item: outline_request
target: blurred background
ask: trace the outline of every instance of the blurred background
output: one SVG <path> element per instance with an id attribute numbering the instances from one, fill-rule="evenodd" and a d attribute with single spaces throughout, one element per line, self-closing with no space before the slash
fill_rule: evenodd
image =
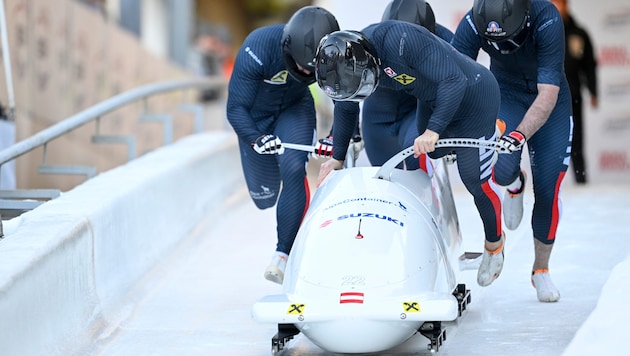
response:
<path id="1" fill-rule="evenodd" d="M 172 79 L 211 76 L 228 81 L 234 56 L 246 35 L 255 28 L 273 23 L 286 22 L 294 11 L 305 5 L 321 5 L 336 15 L 342 29 L 361 29 L 372 22 L 379 22 L 388 0 L 329 0 L 3 0 L 12 85 L 9 89 L 5 68 L 0 71 L 0 104 L 5 113 L 0 123 L 0 150 L 7 147 L 110 97 L 145 84 Z M 585 107 L 587 162 L 592 183 L 630 183 L 630 41 L 630 3 L 626 0 L 570 0 L 570 11 L 578 22 L 588 30 L 594 44 L 599 67 L 599 108 Z M 60 163 L 95 164 L 101 172 L 125 162 L 125 147 L 92 146 L 79 129 L 58 139 L 48 150 L 48 158 Z M 9 188 L 55 187 L 64 190 L 81 182 L 85 178 L 39 175 L 36 171 L 37 162 L 41 161 L 41 152 L 32 152 L 3 167 L 0 185 Z M 161 129 L 144 126 L 140 133 L 137 121 L 127 119 L 148 108 L 137 105 L 116 111 L 99 125 L 102 132 L 133 132 L 139 136 L 138 147 L 140 154 L 160 145 Z M 225 120 L 225 90 L 207 90 L 193 99 L 205 105 L 206 129 L 230 129 Z M 472 6 L 472 0 L 429 1 L 439 23 L 454 31 L 463 14 Z M 327 130 L 330 123 L 329 101 L 321 98 L 317 88 L 312 88 L 317 100 L 322 130 Z M 183 94 L 168 94 L 147 103 L 153 111 L 168 110 Z M 176 120 L 175 139 L 189 133 L 192 123 L 184 113 L 172 113 L 183 118 Z M 14 92 L 14 108 L 8 100 L 9 90 Z M 1 57 L 5 63 L 7 54 L 4 50 Z M 480 62 L 487 61 L 482 54 Z"/>

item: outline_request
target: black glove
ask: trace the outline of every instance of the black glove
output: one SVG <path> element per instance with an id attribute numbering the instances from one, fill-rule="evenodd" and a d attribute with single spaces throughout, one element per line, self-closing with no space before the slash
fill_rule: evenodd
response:
<path id="1" fill-rule="evenodd" d="M 276 135 L 272 134 L 264 134 L 256 139 L 255 143 L 253 145 L 253 149 L 259 154 L 280 154 L 284 153 L 284 148 L 280 139 Z"/>
<path id="2" fill-rule="evenodd" d="M 501 152 L 510 153 L 520 150 L 525 143 L 526 139 L 525 135 L 519 131 L 515 130 L 506 135 L 502 136 L 499 140 L 499 143 Z"/>
<path id="3" fill-rule="evenodd" d="M 319 140 L 317 145 L 316 146 L 315 150 L 315 154 L 316 156 L 328 158 L 326 157 L 332 157 L 333 153 L 333 138 L 332 136 L 328 136 Z"/>

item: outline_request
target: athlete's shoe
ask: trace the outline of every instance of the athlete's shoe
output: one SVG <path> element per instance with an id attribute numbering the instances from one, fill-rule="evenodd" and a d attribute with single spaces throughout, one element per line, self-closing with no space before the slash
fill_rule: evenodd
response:
<path id="1" fill-rule="evenodd" d="M 502 270 L 504 261 L 504 254 L 505 234 L 502 234 L 501 239 L 501 245 L 496 250 L 492 251 L 484 250 L 478 272 L 477 281 L 479 285 L 484 287 L 489 285 L 498 278 Z"/>
<path id="2" fill-rule="evenodd" d="M 556 302 L 560 299 L 560 295 L 559 291 L 553 283 L 550 277 L 549 271 L 547 269 L 533 270 L 531 279 L 532 285 L 536 288 L 538 300 L 541 302 Z"/>
<path id="3" fill-rule="evenodd" d="M 271 261 L 269 265 L 266 269 L 264 275 L 265 279 L 279 284 L 283 284 L 284 273 L 286 266 L 288 255 L 282 252 L 276 251 L 273 256 Z"/>
<path id="4" fill-rule="evenodd" d="M 506 191 L 503 198 L 503 215 L 506 228 L 513 230 L 519 227 L 522 220 L 524 208 L 523 203 L 524 191 L 526 184 L 526 175 L 525 171 L 521 170 L 519 178 L 521 181 L 521 185 L 520 189 L 514 192 L 507 190 Z"/>

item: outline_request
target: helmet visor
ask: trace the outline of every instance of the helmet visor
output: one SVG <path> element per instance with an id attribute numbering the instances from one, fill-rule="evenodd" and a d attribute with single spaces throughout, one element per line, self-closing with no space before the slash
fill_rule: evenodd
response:
<path id="1" fill-rule="evenodd" d="M 331 81 L 330 78 L 341 78 L 336 73 L 331 76 L 329 72 L 325 80 L 318 79 L 320 86 L 328 97 L 338 101 L 352 101 L 359 102 L 363 100 L 373 93 L 377 86 L 375 73 L 369 69 L 363 69 L 360 80 L 356 81 L 350 80 L 354 83 L 345 83 L 344 81 L 347 77 L 339 81 L 335 80 Z"/>
<path id="2" fill-rule="evenodd" d="M 321 49 L 320 57 L 320 64 L 316 66 L 315 74 L 318 84 L 329 98 L 339 101 L 351 101 L 360 102 L 370 95 L 377 88 L 378 79 L 377 68 L 370 66 L 368 63 L 376 61 L 372 58 L 363 58 L 363 60 L 358 61 L 356 57 L 349 60 L 343 55 L 339 55 L 339 49 L 334 46 L 328 46 Z"/>

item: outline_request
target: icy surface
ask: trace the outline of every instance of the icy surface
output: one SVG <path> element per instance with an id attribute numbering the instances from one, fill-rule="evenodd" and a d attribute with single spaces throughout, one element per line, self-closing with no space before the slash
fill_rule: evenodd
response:
<path id="1" fill-rule="evenodd" d="M 446 324 L 447 338 L 438 355 L 560 355 L 595 354 L 621 354 L 624 349 L 624 327 L 630 312 L 616 308 L 630 290 L 629 276 L 630 263 L 621 264 L 630 252 L 630 186 L 575 186 L 568 182 L 563 191 L 563 215 L 550 266 L 553 279 L 562 293 L 559 303 L 540 303 L 530 282 L 533 248 L 530 223 L 533 195 L 529 186 L 525 198 L 526 214 L 520 228 L 507 232 L 506 261 L 502 276 L 489 287 L 482 288 L 476 285 L 476 271 L 464 271 L 462 280 L 471 290 L 472 301 L 467 312 L 456 322 Z M 228 205 L 221 215 L 207 216 L 185 242 L 136 286 L 118 322 L 95 334 L 93 343 L 85 355 L 271 355 L 270 339 L 276 332 L 275 325 L 260 324 L 251 320 L 250 311 L 252 304 L 263 295 L 280 293 L 281 287 L 265 280 L 262 275 L 275 247 L 275 210 L 259 211 L 244 194 Z M 479 252 L 483 245 L 481 223 L 469 194 L 456 186 L 455 197 L 466 250 Z M 282 355 L 329 355 L 300 334 L 286 345 Z M 426 338 L 418 334 L 385 355 L 429 355 Z M 597 305 L 598 310 L 581 331 L 582 335 L 567 348 L 580 328 Z M 619 264 L 616 272 L 626 277 L 615 277 L 600 296 L 612 270 Z"/>

